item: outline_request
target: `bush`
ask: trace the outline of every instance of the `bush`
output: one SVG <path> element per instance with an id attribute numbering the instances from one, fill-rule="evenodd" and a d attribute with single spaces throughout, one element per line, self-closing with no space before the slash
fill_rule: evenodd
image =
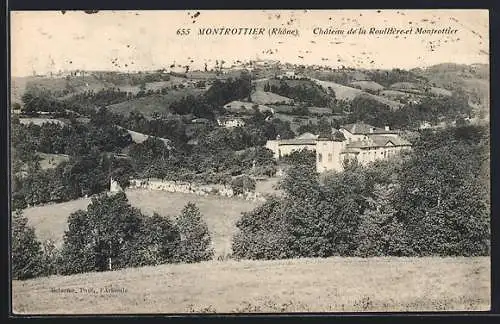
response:
<path id="1" fill-rule="evenodd" d="M 23 215 L 20 210 L 12 215 L 12 225 L 11 266 L 12 275 L 13 279 L 17 279 L 21 280 L 35 277 L 43 273 L 43 268 L 42 264 L 43 256 L 40 242 L 37 241 L 34 229 L 27 225 L 28 220 Z"/>
<path id="2" fill-rule="evenodd" d="M 395 190 L 394 186 L 385 186 L 377 185 L 374 191 L 375 198 L 370 200 L 370 207 L 366 209 L 361 218 L 361 222 L 357 234 L 358 246 L 356 251 L 356 255 L 364 257 L 381 256 L 410 256 L 416 254 L 409 243 L 408 235 L 403 224 L 396 218 L 396 211 L 393 206 L 392 198 Z"/>
<path id="3" fill-rule="evenodd" d="M 59 251 L 52 240 L 48 240 L 42 243 L 42 255 L 43 275 L 45 276 L 58 274 L 62 262 L 60 250 Z"/>
<path id="4" fill-rule="evenodd" d="M 280 259 L 290 257 L 289 248 L 289 234 L 286 229 L 287 224 L 281 212 L 281 202 L 275 198 L 271 198 L 262 205 L 250 212 L 243 214 L 242 218 L 238 221 L 236 225 L 239 231 L 233 238 L 232 248 L 234 258 L 239 259 Z"/>
<path id="5" fill-rule="evenodd" d="M 256 181 L 252 178 L 246 175 L 242 175 L 242 176 L 235 177 L 231 182 L 231 187 L 235 195 L 244 194 L 242 193 L 255 191 L 256 183 Z"/>
<path id="6" fill-rule="evenodd" d="M 194 203 L 188 203 L 183 209 L 181 214 L 177 219 L 176 223 L 180 234 L 180 241 L 178 245 L 177 256 L 179 261 L 190 263 L 204 261 L 212 259 L 214 255 L 214 251 L 211 245 L 211 238 L 209 233 L 207 224 L 203 220 L 200 212 Z"/>
<path id="7" fill-rule="evenodd" d="M 178 228 L 171 220 L 156 213 L 151 217 L 144 217 L 141 228 L 130 245 L 132 247 L 126 251 L 129 258 L 128 264 L 131 266 L 157 265 L 167 263 L 178 262 L 177 251 L 179 247 L 180 240 L 180 236 Z"/>

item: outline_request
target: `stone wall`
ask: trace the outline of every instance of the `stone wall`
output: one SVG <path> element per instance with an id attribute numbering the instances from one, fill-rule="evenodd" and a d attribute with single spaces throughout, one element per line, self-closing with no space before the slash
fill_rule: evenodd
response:
<path id="1" fill-rule="evenodd" d="M 231 187 L 219 184 L 206 185 L 179 181 L 172 181 L 157 179 L 134 179 L 130 181 L 129 188 L 134 189 L 156 190 L 170 192 L 195 194 L 204 196 L 215 195 L 225 197 L 234 197 L 247 200 L 264 200 L 265 198 L 261 194 L 253 192 L 246 192 L 242 194 L 235 195 Z"/>

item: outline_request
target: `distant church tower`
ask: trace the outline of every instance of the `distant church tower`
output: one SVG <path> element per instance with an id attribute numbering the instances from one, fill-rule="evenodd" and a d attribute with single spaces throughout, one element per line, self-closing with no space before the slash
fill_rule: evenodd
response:
<path id="1" fill-rule="evenodd" d="M 123 190 L 117 181 L 115 180 L 111 177 L 110 184 L 110 193 L 113 193 L 122 192 Z"/>

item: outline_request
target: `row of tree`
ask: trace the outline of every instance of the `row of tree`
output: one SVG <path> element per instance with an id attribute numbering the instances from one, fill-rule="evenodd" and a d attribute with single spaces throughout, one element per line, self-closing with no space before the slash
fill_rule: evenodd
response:
<path id="1" fill-rule="evenodd" d="M 13 118 L 11 130 L 12 146 L 16 152 L 16 156 L 22 161 L 27 161 L 36 152 L 55 154 L 65 154 L 73 156 L 80 156 L 88 154 L 92 152 L 119 152 L 124 148 L 130 145 L 132 141 L 130 134 L 125 130 L 109 124 L 103 125 L 97 125 L 94 123 L 85 124 L 76 122 L 64 125 L 52 122 L 48 122 L 38 125 L 32 123 L 25 125 L 20 123 L 17 118 Z"/>
<path id="2" fill-rule="evenodd" d="M 40 243 L 37 239 L 33 228 L 28 226 L 26 218 L 20 212 L 13 214 L 12 229 L 12 274 L 14 279 L 24 279 L 55 274 L 70 274 L 95 271 L 115 270 L 120 268 L 181 262 L 188 263 L 212 260 L 214 253 L 208 228 L 198 208 L 192 203 L 188 203 L 177 218 L 172 219 L 155 214 L 151 216 L 143 215 L 138 209 L 131 206 L 123 192 L 112 195 L 103 195 L 92 199 L 86 210 L 79 210 L 70 215 L 68 221 L 68 229 L 65 233 L 62 247 L 58 248 L 51 242 Z"/>
<path id="3" fill-rule="evenodd" d="M 38 160 L 27 163 L 22 171 L 12 174 L 12 191 L 13 209 L 22 209 L 26 207 L 51 202 L 60 202 L 72 200 L 81 197 L 100 193 L 109 189 L 110 179 L 116 179 L 122 187 L 126 187 L 130 178 L 135 175 L 135 171 L 129 159 L 109 154 L 95 152 L 90 154 L 76 157 L 70 157 L 69 160 L 60 162 L 55 168 L 42 169 Z"/>

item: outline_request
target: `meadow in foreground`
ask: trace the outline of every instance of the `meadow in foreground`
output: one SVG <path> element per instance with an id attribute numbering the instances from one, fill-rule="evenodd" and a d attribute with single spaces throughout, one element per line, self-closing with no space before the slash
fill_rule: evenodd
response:
<path id="1" fill-rule="evenodd" d="M 488 310 L 490 306 L 490 261 L 488 257 L 426 258 L 349 258 L 334 257 L 323 259 L 315 258 L 269 261 L 211 261 L 194 264 L 170 264 L 153 267 L 132 268 L 117 271 L 79 274 L 70 276 L 54 276 L 23 281 L 13 281 L 13 309 L 15 313 L 46 314 L 137 313 L 177 313 L 284 312 L 401 311 L 437 311 Z"/>

